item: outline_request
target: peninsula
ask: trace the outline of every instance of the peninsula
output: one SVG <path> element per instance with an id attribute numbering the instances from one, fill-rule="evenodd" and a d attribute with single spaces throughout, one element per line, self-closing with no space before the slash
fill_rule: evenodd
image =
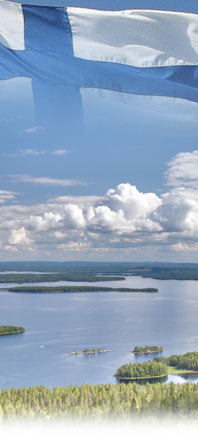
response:
<path id="1" fill-rule="evenodd" d="M 151 381 L 158 378 L 163 378 L 171 374 L 194 375 L 198 375 L 198 352 L 189 352 L 183 355 L 173 355 L 169 357 L 155 357 L 153 361 L 131 364 L 133 363 L 126 364 L 121 366 L 116 372 L 115 377 L 120 381 L 135 381 L 146 380 Z"/>

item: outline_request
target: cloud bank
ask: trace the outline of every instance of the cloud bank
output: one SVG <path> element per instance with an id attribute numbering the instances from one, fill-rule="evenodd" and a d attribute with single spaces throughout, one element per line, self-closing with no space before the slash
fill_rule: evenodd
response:
<path id="1" fill-rule="evenodd" d="M 198 250 L 198 177 L 196 169 L 198 162 L 198 150 L 191 153 L 180 153 L 170 162 L 166 173 L 167 183 L 172 186 L 167 192 L 160 195 L 153 192 L 141 192 L 136 186 L 129 183 L 121 183 L 115 187 L 108 190 L 103 197 L 91 196 L 62 196 L 50 199 L 45 203 L 27 206 L 13 203 L 15 192 L 0 191 L 1 212 L 0 217 L 0 235 L 1 251 L 9 255 L 19 253 L 23 256 L 29 254 L 30 258 L 83 259 L 120 259 L 125 260 L 174 259 L 181 259 L 196 258 Z M 22 176 L 19 181 L 29 182 L 37 184 L 53 184 L 67 187 L 70 180 L 54 180 L 47 177 L 35 178 L 28 176 Z M 186 258 L 186 252 L 190 257 Z"/>

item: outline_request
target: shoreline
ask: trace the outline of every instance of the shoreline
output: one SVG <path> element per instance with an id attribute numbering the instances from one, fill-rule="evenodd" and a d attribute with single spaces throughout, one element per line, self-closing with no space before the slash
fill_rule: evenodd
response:
<path id="1" fill-rule="evenodd" d="M 119 381 L 134 381 L 145 380 L 162 379 L 168 376 L 168 374 L 162 374 L 164 375 L 155 376 L 151 376 L 139 377 L 135 377 L 131 378 L 130 376 L 130 378 L 122 377 L 114 375 Z"/>

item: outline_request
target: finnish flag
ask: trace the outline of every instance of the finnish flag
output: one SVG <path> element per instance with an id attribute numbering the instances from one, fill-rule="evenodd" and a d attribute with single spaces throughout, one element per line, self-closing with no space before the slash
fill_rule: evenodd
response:
<path id="1" fill-rule="evenodd" d="M 143 101 L 150 101 L 151 107 L 160 104 L 168 110 L 170 101 L 174 103 L 176 110 L 183 110 L 184 105 L 193 113 L 197 113 L 198 91 L 198 14 L 150 10 L 101 11 L 83 8 L 65 7 L 30 6 L 6 1 L 0 1 L 0 106 L 11 110 L 35 112 L 36 116 L 44 123 L 50 122 L 58 111 L 58 122 L 63 125 L 86 114 L 87 107 L 106 106 L 111 102 L 111 107 L 124 105 L 130 113 L 131 107 L 141 106 Z"/>

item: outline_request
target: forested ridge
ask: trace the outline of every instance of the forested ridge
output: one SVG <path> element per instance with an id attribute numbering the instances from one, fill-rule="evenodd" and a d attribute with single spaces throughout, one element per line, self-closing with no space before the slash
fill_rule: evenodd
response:
<path id="1" fill-rule="evenodd" d="M 65 387 L 56 387 L 53 391 L 43 386 L 5 390 L 0 392 L 0 417 L 1 421 L 28 418 L 32 419 L 41 417 L 45 419 L 76 417 L 74 418 L 81 418 L 88 417 L 88 418 L 122 417 L 151 416 L 171 415 L 192 416 L 198 416 L 198 384 L 173 384 L 163 385 L 159 383 L 155 384 L 148 384 L 141 386 L 135 383 L 123 384 L 116 385 L 88 385 Z"/>

